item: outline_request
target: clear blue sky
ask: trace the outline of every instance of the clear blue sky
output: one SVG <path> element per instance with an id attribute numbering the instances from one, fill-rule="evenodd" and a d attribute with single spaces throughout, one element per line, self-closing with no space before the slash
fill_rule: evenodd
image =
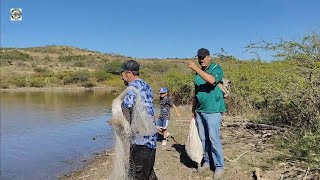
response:
<path id="1" fill-rule="evenodd" d="M 26 47 L 43 46 L 52 44 L 73 46 L 108 53 L 116 53 L 139 58 L 152 57 L 162 58 L 173 57 L 190 57 L 194 56 L 198 48 L 203 47 L 207 48 L 213 53 L 220 52 L 220 48 L 224 48 L 229 54 L 241 59 L 247 59 L 254 56 L 243 52 L 246 45 L 251 41 L 262 39 L 273 42 L 282 37 L 288 39 L 304 36 L 314 31 L 319 32 L 320 26 L 320 0 L 314 0 L 232 0 L 217 1 L 211 0 L 129 0 L 52 0 L 1 0 L 1 47 Z M 23 20 L 19 22 L 11 22 L 9 14 L 11 8 L 23 8 Z"/>

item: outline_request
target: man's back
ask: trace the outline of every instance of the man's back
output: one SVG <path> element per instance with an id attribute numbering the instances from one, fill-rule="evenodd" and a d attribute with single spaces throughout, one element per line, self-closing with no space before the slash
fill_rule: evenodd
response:
<path id="1" fill-rule="evenodd" d="M 145 82 L 141 79 L 136 79 L 136 80 L 128 84 L 128 86 L 130 86 L 134 87 L 140 91 L 140 96 L 141 94 L 143 106 L 147 108 L 147 113 L 153 117 L 152 120 L 154 120 L 154 97 L 153 92 L 150 86 Z M 153 149 L 156 148 L 156 144 L 157 136 L 155 133 L 154 135 L 148 136 L 140 136 L 136 135 L 133 139 L 132 145 L 133 144 L 140 145 L 144 145 L 148 147 Z M 123 108 L 132 110 L 132 109 L 136 102 L 136 95 L 133 91 L 129 91 L 125 97 L 123 101 L 122 106 Z M 147 117 L 146 120 L 150 120 Z"/>
<path id="2" fill-rule="evenodd" d="M 164 96 L 162 100 L 161 98 L 160 105 L 160 112 L 159 119 L 166 120 L 170 120 L 170 109 L 172 106 L 172 100 L 169 96 L 165 96 L 165 98 Z"/>

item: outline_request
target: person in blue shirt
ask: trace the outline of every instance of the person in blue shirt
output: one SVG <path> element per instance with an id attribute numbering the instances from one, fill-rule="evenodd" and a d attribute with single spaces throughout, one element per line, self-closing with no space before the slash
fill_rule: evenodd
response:
<path id="1" fill-rule="evenodd" d="M 154 134 L 149 136 L 134 135 L 132 142 L 131 140 L 130 155 L 130 169 L 132 169 L 136 180 L 156 180 L 158 179 L 154 171 L 153 166 L 154 168 L 156 149 L 157 133 Z M 140 66 L 138 62 L 134 60 L 130 60 L 123 63 L 121 67 L 117 69 L 117 72 L 121 74 L 121 78 L 126 86 L 131 86 L 139 90 L 141 95 L 148 114 L 152 116 L 154 121 L 154 97 L 153 92 L 149 84 L 148 84 L 139 77 L 139 72 Z M 132 120 L 132 116 L 133 108 L 135 104 L 137 98 L 137 94 L 132 90 L 126 94 L 122 103 L 122 110 L 125 118 L 131 122 Z"/>

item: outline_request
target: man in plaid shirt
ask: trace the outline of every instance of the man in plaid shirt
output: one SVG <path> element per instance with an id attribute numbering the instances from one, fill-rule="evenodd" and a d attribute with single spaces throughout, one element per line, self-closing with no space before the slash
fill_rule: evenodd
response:
<path id="1" fill-rule="evenodd" d="M 136 135 L 133 137 L 130 152 L 130 164 L 134 170 L 135 178 L 139 180 L 157 180 L 157 177 L 153 169 L 155 160 L 156 149 L 157 133 L 149 136 L 142 136 Z M 121 73 L 121 77 L 124 82 L 125 86 L 131 86 L 139 90 L 144 104 L 143 105 L 147 108 L 147 112 L 154 118 L 154 107 L 153 92 L 150 86 L 139 77 L 139 72 L 140 66 L 138 62 L 133 60 L 129 60 L 124 63 L 121 68 L 117 69 L 117 72 Z M 122 103 L 122 110 L 124 115 L 127 120 L 132 121 L 132 110 L 135 104 L 137 95 L 132 89 L 126 94 Z"/>

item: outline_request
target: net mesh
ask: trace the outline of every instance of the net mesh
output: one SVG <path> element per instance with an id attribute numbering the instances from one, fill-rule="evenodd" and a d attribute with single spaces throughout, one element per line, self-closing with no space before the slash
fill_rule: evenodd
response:
<path id="1" fill-rule="evenodd" d="M 139 90 L 133 87 L 129 86 L 113 101 L 112 106 L 112 118 L 109 122 L 112 126 L 114 130 L 115 144 L 115 156 L 114 161 L 113 172 L 110 179 L 121 180 L 130 180 L 134 179 L 134 175 L 130 165 L 130 144 L 132 143 L 133 137 L 138 136 L 146 136 L 155 134 L 157 131 L 154 121 L 154 117 L 147 112 L 147 108 L 144 100 Z M 131 125 L 125 117 L 122 111 L 122 103 L 126 95 L 129 91 L 133 91 L 136 95 L 136 100 L 134 105 L 132 109 L 132 114 Z"/>

